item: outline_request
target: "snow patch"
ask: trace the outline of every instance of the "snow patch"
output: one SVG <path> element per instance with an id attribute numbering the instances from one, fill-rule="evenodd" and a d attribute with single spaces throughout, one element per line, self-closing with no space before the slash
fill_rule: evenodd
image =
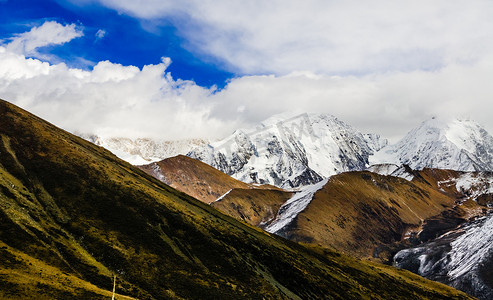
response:
<path id="1" fill-rule="evenodd" d="M 480 172 L 478 173 L 466 173 L 462 175 L 456 179 L 456 189 L 464 193 L 469 193 L 471 198 L 475 199 L 481 195 L 493 193 L 493 174 L 485 172 Z"/>
<path id="2" fill-rule="evenodd" d="M 297 216 L 300 213 L 305 209 L 312 200 L 315 193 L 326 185 L 329 179 L 325 179 L 325 180 L 313 185 L 305 187 L 301 191 L 297 193 L 280 207 L 278 214 L 273 222 L 265 228 L 266 231 L 272 233 L 276 233 L 281 230 L 292 222 Z"/>
<path id="3" fill-rule="evenodd" d="M 218 198 L 214 201 L 212 202 L 216 202 L 220 201 L 226 197 L 232 190 L 231 188 L 230 190 L 229 190 L 224 194 Z"/>
<path id="4" fill-rule="evenodd" d="M 398 169 L 399 169 L 399 166 L 394 164 L 374 164 L 376 165 L 371 165 L 367 170 L 371 172 L 386 176 L 391 174 Z"/>

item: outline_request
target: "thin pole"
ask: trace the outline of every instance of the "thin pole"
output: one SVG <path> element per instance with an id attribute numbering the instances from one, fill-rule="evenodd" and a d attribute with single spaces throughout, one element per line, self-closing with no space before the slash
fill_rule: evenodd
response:
<path id="1" fill-rule="evenodd" d="M 113 291 L 112 300 L 116 299 L 115 298 L 116 281 L 116 275 L 114 275 L 114 280 Z"/>

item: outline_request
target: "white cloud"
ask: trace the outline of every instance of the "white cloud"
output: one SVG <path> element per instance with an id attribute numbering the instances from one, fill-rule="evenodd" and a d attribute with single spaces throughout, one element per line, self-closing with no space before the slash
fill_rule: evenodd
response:
<path id="1" fill-rule="evenodd" d="M 105 30 L 101 29 L 100 29 L 96 32 L 95 36 L 97 40 L 99 40 L 103 38 L 107 33 Z"/>
<path id="2" fill-rule="evenodd" d="M 178 139 L 196 137 L 223 137 L 239 127 L 252 126 L 273 114 L 289 111 L 330 113 L 365 132 L 376 132 L 395 139 L 401 136 L 424 119 L 433 115 L 471 117 L 486 125 L 489 131 L 493 133 L 493 121 L 490 116 L 493 90 L 488 78 L 493 78 L 493 57 L 488 57 L 473 65 L 452 65 L 435 72 L 420 71 L 344 77 L 315 75 L 308 72 L 300 72 L 282 76 L 245 76 L 234 79 L 221 91 L 215 91 L 200 87 L 189 81 L 176 81 L 165 71 L 171 60 L 166 58 L 159 64 L 146 66 L 141 69 L 133 66 L 124 66 L 106 61 L 99 62 L 91 71 L 69 68 L 63 64 L 51 64 L 10 52 L 0 46 L 0 97 L 10 101 L 72 132 L 95 133 L 105 136 L 154 137 L 169 139 Z"/>
<path id="3" fill-rule="evenodd" d="M 257 44 L 259 61 L 265 63 L 265 69 L 278 74 L 236 77 L 221 91 L 205 89 L 189 81 L 174 80 L 166 70 L 171 61 L 167 57 L 160 63 L 143 67 L 125 66 L 106 61 L 97 63 L 91 71 L 69 68 L 63 64 L 52 64 L 36 59 L 29 59 L 8 47 L 0 47 L 0 98 L 11 101 L 68 130 L 110 136 L 142 137 L 146 136 L 174 139 L 193 137 L 221 137 L 240 127 L 251 126 L 276 113 L 292 110 L 330 113 L 366 132 L 380 133 L 395 139 L 401 136 L 424 119 L 433 115 L 470 117 L 484 124 L 493 134 L 493 121 L 491 117 L 493 88 L 489 79 L 493 77 L 493 57 L 489 52 L 489 40 L 482 40 L 482 36 L 492 31 L 483 19 L 476 20 L 482 13 L 473 13 L 471 8 L 464 8 L 464 18 L 449 32 L 441 27 L 451 23 L 442 21 L 454 15 L 457 3 L 451 1 L 451 12 L 445 10 L 435 20 L 433 6 L 418 35 L 414 28 L 419 26 L 412 11 L 400 27 L 409 27 L 409 34 L 386 41 L 391 30 L 386 27 L 394 24 L 387 19 L 402 18 L 402 13 L 392 17 L 382 13 L 381 27 L 383 32 L 372 35 L 372 29 L 365 30 L 361 24 L 354 25 L 350 32 L 363 31 L 358 36 L 339 34 L 333 49 L 328 46 L 326 55 L 316 56 L 317 43 L 307 44 L 306 37 L 300 36 L 299 52 L 307 45 L 304 55 L 297 57 L 290 51 L 298 46 L 289 43 L 291 33 L 286 31 L 286 53 L 276 40 L 269 41 L 268 27 L 264 43 L 247 44 L 245 50 L 239 49 L 238 55 L 248 57 L 253 44 Z M 255 25 L 261 31 L 261 24 L 247 25 L 247 31 L 240 23 L 236 24 L 233 16 L 226 15 L 225 20 L 207 23 L 212 33 L 217 28 L 225 27 L 224 32 L 243 32 L 246 36 L 238 35 L 229 47 L 238 47 L 248 40 L 248 28 Z M 312 66 L 319 60 L 321 70 L 328 64 L 340 65 L 329 70 L 348 70 L 362 63 L 360 70 L 369 69 L 371 73 L 333 76 Z M 232 58 L 236 68 L 262 70 L 254 59 L 237 60 Z M 424 34 L 434 22 L 437 31 L 445 35 L 434 40 L 434 35 Z M 175 15 L 191 14 L 188 7 L 170 8 Z M 218 42 L 208 35 L 210 45 L 233 37 L 217 35 Z M 385 69 L 395 61 L 398 67 L 390 73 Z M 399 41 L 403 46 L 393 51 L 390 46 Z M 358 50 L 357 45 L 366 46 L 375 51 Z M 335 52 L 340 53 L 340 61 L 330 59 Z M 259 14 L 265 14 L 268 7 L 261 4 Z M 300 7 L 301 15 L 307 18 L 307 8 Z M 356 8 L 356 16 L 362 17 L 363 8 Z M 340 24 L 351 25 L 339 15 Z M 217 50 L 220 56 L 233 50 Z M 252 22 L 264 20 L 261 15 L 256 19 L 252 17 Z M 291 57 L 292 61 L 284 64 L 278 63 Z M 465 37 L 476 25 L 478 30 Z M 223 14 L 229 10 L 228 5 L 219 13 Z M 439 68 L 424 68 L 431 65 L 439 65 Z M 374 58 L 368 62 L 363 61 L 369 56 Z M 362 37 L 366 42 L 352 40 Z M 253 41 L 261 37 L 252 34 Z M 149 10 L 146 14 L 151 14 L 157 10 Z M 370 11 L 369 15 L 373 16 L 378 13 Z M 471 2 L 472 7 L 481 2 Z M 308 8 L 315 1 L 308 1 Z M 405 49 L 410 57 L 402 54 Z M 294 5 L 287 3 L 288 9 Z M 274 18 L 271 23 L 280 21 Z M 240 14 L 239 19 L 246 18 Z"/>
<path id="4" fill-rule="evenodd" d="M 182 36 L 186 38 L 190 50 L 217 58 L 232 70 L 244 74 L 270 74 L 285 75 L 295 71 L 308 71 L 319 74 L 365 74 L 396 71 L 434 70 L 452 63 L 474 63 L 493 50 L 493 41 L 490 37 L 493 31 L 492 2 L 487 0 L 457 1 L 442 0 L 434 1 L 398 1 L 380 0 L 374 1 L 278 0 L 266 1 L 258 0 L 244 1 L 236 0 L 210 1 L 194 0 L 182 1 L 150 0 L 143 2 L 128 0 L 98 0 L 101 4 L 142 19 L 153 20 L 167 19 L 174 23 Z"/>
<path id="5" fill-rule="evenodd" d="M 17 35 L 10 39 L 10 42 L 5 47 L 7 51 L 33 57 L 38 57 L 42 56 L 37 51 L 38 48 L 51 45 L 60 45 L 79 37 L 83 36 L 82 30 L 78 29 L 75 24 L 66 25 L 62 25 L 54 21 L 47 21 L 39 27 L 33 27 L 30 31 Z"/>
<path id="6" fill-rule="evenodd" d="M 0 98 L 10 101 L 38 115 L 63 128 L 73 132 L 92 133 L 109 136 L 141 137 L 145 136 L 177 139 L 189 137 L 204 136 L 209 132 L 225 133 L 221 128 L 219 122 L 208 116 L 210 107 L 203 102 L 212 91 L 196 86 L 193 82 L 173 80 L 165 71 L 169 63 L 167 58 L 161 64 L 143 66 L 142 70 L 133 66 L 124 66 L 106 61 L 99 62 L 92 71 L 69 68 L 64 64 L 53 65 L 36 59 L 28 59 L 21 55 L 10 52 L 4 47 L 0 47 Z"/>
<path id="7" fill-rule="evenodd" d="M 237 119 L 239 114 L 245 119 L 255 124 L 272 115 L 286 111 L 330 113 L 365 132 L 379 133 L 395 141 L 430 116 L 451 117 L 466 117 L 474 119 L 485 125 L 488 132 L 493 133 L 493 120 L 491 119 L 493 86 L 487 82 L 493 75 L 493 56 L 489 56 L 473 65 L 451 65 L 434 72 L 421 71 L 390 73 L 357 77 L 353 76 L 317 76 L 304 73 L 300 73 L 283 76 L 245 76 L 232 80 L 224 90 L 214 95 L 213 100 L 222 104 L 215 106 L 212 116 L 233 116 Z"/>

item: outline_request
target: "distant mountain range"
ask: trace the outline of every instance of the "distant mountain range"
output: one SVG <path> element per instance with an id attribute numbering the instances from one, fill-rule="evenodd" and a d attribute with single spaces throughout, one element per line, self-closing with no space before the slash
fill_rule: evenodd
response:
<path id="1" fill-rule="evenodd" d="M 451 169 L 461 171 L 493 171 L 493 137 L 475 121 L 457 119 L 447 123 L 434 118 L 424 122 L 395 144 L 389 145 L 386 140 L 375 134 L 364 134 L 332 116 L 320 114 L 304 114 L 296 117 L 286 118 L 274 117 L 261 124 L 256 131 L 238 130 L 231 136 L 221 141 L 199 147 L 191 151 L 188 156 L 203 161 L 241 181 L 268 184 L 286 188 L 298 187 L 316 183 L 332 175 L 347 171 L 360 171 L 368 169 L 373 165 L 392 164 L 396 166 L 408 165 L 413 169 L 434 168 Z"/>
<path id="2" fill-rule="evenodd" d="M 493 137 L 475 121 L 464 119 L 455 119 L 448 122 L 435 118 L 425 121 L 396 143 L 391 145 L 377 134 L 362 133 L 333 116 L 324 114 L 302 114 L 298 115 L 279 115 L 272 117 L 250 130 L 240 129 L 225 139 L 211 143 L 206 140 L 156 141 L 149 139 L 140 139 L 106 138 L 85 136 L 89 140 L 110 150 L 120 157 L 134 164 L 146 164 L 181 154 L 200 160 L 237 179 L 247 183 L 268 184 L 284 188 L 294 188 L 313 184 L 341 172 L 366 170 L 374 165 L 407 165 L 414 169 L 433 168 L 450 169 L 460 171 L 493 171 Z"/>
<path id="3" fill-rule="evenodd" d="M 138 138 L 106 137 L 90 134 L 76 134 L 79 136 L 97 145 L 105 148 L 122 159 L 134 165 L 143 165 L 162 160 L 165 158 L 187 154 L 191 149 L 205 145 L 210 141 L 203 139 L 166 140 L 164 140 L 149 138 Z"/>

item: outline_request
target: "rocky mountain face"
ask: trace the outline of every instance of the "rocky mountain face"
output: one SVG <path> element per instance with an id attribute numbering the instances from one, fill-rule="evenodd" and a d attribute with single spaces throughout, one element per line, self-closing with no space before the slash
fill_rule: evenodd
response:
<path id="1" fill-rule="evenodd" d="M 411 131 L 402 139 L 394 145 L 390 145 L 380 151 L 370 159 L 371 163 L 383 163 L 406 164 L 415 169 L 431 168 L 450 169 L 462 171 L 493 171 L 493 137 L 483 128 L 477 123 L 471 120 L 466 120 L 456 119 L 449 122 L 446 122 L 437 118 L 433 118 L 424 122 L 419 126 Z"/>
<path id="2" fill-rule="evenodd" d="M 493 299 L 493 233 L 493 216 L 489 215 L 464 224 L 459 228 L 451 231 L 430 242 L 398 252 L 394 258 L 394 265 L 409 270 L 426 278 L 442 282 L 468 293 L 480 299 Z"/>
<path id="3" fill-rule="evenodd" d="M 362 171 L 374 165 L 394 165 L 398 166 L 407 165 L 413 169 L 436 168 L 463 171 L 493 171 L 493 137 L 475 121 L 457 119 L 447 122 L 434 118 L 426 121 L 408 133 L 405 137 L 395 144 L 389 145 L 386 140 L 375 134 L 362 134 L 350 126 L 329 115 L 304 114 L 294 117 L 276 116 L 260 124 L 256 130 L 238 130 L 231 136 L 221 141 L 196 148 L 189 153 L 190 157 L 203 161 L 243 182 L 266 183 L 285 188 L 298 187 L 314 184 L 332 175 L 348 171 Z"/>
<path id="4" fill-rule="evenodd" d="M 202 161 L 241 181 L 252 183 L 269 184 L 286 188 L 298 187 L 316 183 L 331 175 L 346 171 L 366 169 L 369 157 L 387 143 L 377 135 L 364 135 L 345 123 L 330 115 L 316 114 L 303 114 L 294 117 L 276 116 L 262 123 L 254 130 L 238 130 L 230 137 L 210 145 L 197 148 L 190 152 L 188 156 Z"/>
<path id="5" fill-rule="evenodd" d="M 493 215 L 491 212 L 482 217 L 474 218 L 428 242 L 399 252 L 394 256 L 394 264 L 399 267 L 407 269 L 427 278 L 448 284 L 481 299 L 491 299 L 493 295 Z M 464 173 L 457 177 L 439 182 L 446 187 L 455 185 L 458 191 L 464 194 L 466 198 L 471 199 L 487 207 L 493 207 L 493 173 L 486 172 L 478 173 Z"/>
<path id="6" fill-rule="evenodd" d="M 85 134 L 77 134 L 81 137 L 97 145 L 105 148 L 122 159 L 134 165 L 142 165 L 163 160 L 163 159 L 179 155 L 184 155 L 193 149 L 200 146 L 207 145 L 210 141 L 203 139 L 169 140 L 165 140 L 146 138 L 139 138 L 135 139 L 120 137 L 103 137 L 95 135 Z"/>
<path id="7" fill-rule="evenodd" d="M 13 299 L 104 299 L 110 297 L 115 274 L 117 299 L 250 299 L 254 298 L 285 299 L 333 298 L 338 299 L 378 298 L 397 299 L 412 295 L 417 299 L 472 299 L 465 294 L 441 284 L 426 280 L 407 271 L 354 259 L 342 254 L 318 247 L 306 247 L 293 243 L 246 225 L 217 211 L 206 204 L 177 191 L 118 158 L 104 149 L 72 135 L 4 101 L 0 102 L 0 298 Z"/>

